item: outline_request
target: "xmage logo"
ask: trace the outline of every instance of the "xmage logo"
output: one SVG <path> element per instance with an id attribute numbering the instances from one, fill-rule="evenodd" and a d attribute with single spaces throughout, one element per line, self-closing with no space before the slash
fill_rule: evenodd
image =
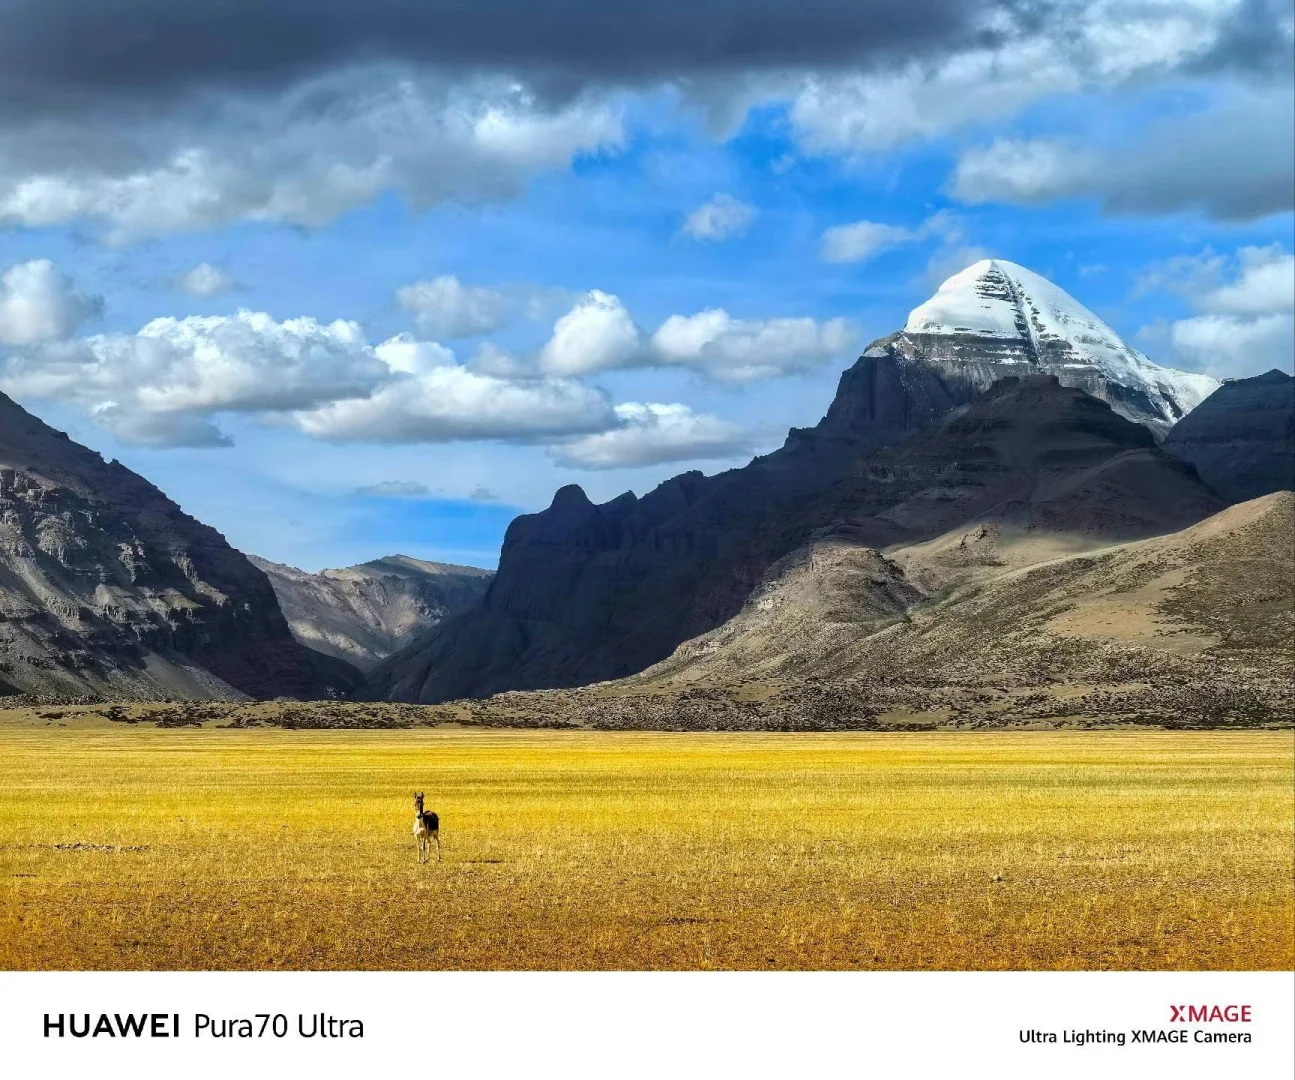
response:
<path id="1" fill-rule="evenodd" d="M 1170 1022 L 1193 1023 L 1218 1022 L 1236 1022 L 1247 1023 L 1251 1022 L 1251 1005 L 1216 1005 L 1170 1005 L 1171 1013 Z"/>

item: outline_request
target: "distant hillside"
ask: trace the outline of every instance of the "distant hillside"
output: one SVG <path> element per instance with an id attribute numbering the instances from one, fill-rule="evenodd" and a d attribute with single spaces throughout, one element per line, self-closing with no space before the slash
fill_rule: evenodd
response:
<path id="1" fill-rule="evenodd" d="M 81 696 L 142 699 L 322 697 L 353 690 L 361 674 L 347 664 L 304 647 L 291 636 L 268 579 L 216 531 L 189 516 L 150 483 L 123 466 L 71 441 L 0 393 L 0 693 L 24 693 L 40 697 Z"/>
<path id="2" fill-rule="evenodd" d="M 1202 478 L 1229 502 L 1246 501 L 1275 491 L 1295 489 L 1295 378 L 1273 368 L 1262 376 L 1228 381 L 1171 429 L 1164 443 L 1165 450 L 1195 465 Z"/>
<path id="3" fill-rule="evenodd" d="M 423 561 L 399 554 L 341 569 L 329 569 L 313 574 L 255 557 L 250 560 L 268 575 L 295 638 L 307 646 L 348 661 L 364 670 L 408 644 L 419 634 L 446 618 L 480 602 L 494 574 L 479 568 Z"/>

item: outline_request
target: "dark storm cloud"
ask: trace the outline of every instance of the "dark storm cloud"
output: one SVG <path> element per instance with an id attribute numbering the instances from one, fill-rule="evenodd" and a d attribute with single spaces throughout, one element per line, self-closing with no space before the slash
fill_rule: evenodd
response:
<path id="1" fill-rule="evenodd" d="M 1277 72 L 1290 72 L 1295 65 L 1295 52 L 1292 48 L 1289 28 L 1292 17 L 1290 0 L 1242 0 L 1222 23 L 1216 43 L 1192 67 L 1203 74 L 1227 71 L 1265 75 Z"/>
<path id="2" fill-rule="evenodd" d="M 1040 205 L 1063 199 L 1095 199 L 1111 214 L 1155 215 L 1197 211 L 1216 219 L 1242 221 L 1295 210 L 1295 110 L 1288 86 L 1256 93 L 1242 92 L 1202 113 L 1168 118 L 1138 133 L 1136 141 L 1081 145 L 1061 140 L 996 140 L 991 146 L 963 153 L 949 186 L 952 195 L 974 205 L 993 202 Z"/>
<path id="3" fill-rule="evenodd" d="M 110 3 L 81 0 L 0 0 L 0 104 L 52 111 L 92 97 L 161 97 L 195 87 L 270 88 L 322 69 L 350 62 L 393 60 L 463 70 L 505 71 L 556 91 L 573 91 L 586 82 L 623 82 L 791 67 L 817 67 L 965 44 L 984 32 L 986 13 L 1014 6 L 1013 0 L 669 0 L 623 3 L 604 0 L 120 0 Z"/>

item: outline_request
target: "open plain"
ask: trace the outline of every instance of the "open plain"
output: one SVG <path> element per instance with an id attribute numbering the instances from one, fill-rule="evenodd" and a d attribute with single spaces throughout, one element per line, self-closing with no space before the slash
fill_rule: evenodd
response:
<path id="1" fill-rule="evenodd" d="M 342 731 L 125 726 L 105 721 L 78 728 L 50 720 L 0 725 L 0 969 L 419 968 L 1289 969 L 1295 961 L 1295 741 L 1290 731 L 1037 731 L 783 734 L 476 730 L 460 728 Z M 441 817 L 445 862 L 417 865 L 410 794 L 418 788 Z"/>

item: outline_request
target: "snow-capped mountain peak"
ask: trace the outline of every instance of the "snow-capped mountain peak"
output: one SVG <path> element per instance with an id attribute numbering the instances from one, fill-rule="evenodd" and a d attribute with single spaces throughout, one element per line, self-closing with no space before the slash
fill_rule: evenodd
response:
<path id="1" fill-rule="evenodd" d="M 981 382 L 1028 368 L 1056 375 L 1063 384 L 1076 386 L 1108 401 L 1115 410 L 1162 433 L 1219 387 L 1213 378 L 1158 365 L 1123 341 L 1107 324 L 1058 286 L 1020 265 L 1001 259 L 985 259 L 948 278 L 931 298 L 911 311 L 902 335 L 906 349 L 925 360 L 974 366 Z"/>

